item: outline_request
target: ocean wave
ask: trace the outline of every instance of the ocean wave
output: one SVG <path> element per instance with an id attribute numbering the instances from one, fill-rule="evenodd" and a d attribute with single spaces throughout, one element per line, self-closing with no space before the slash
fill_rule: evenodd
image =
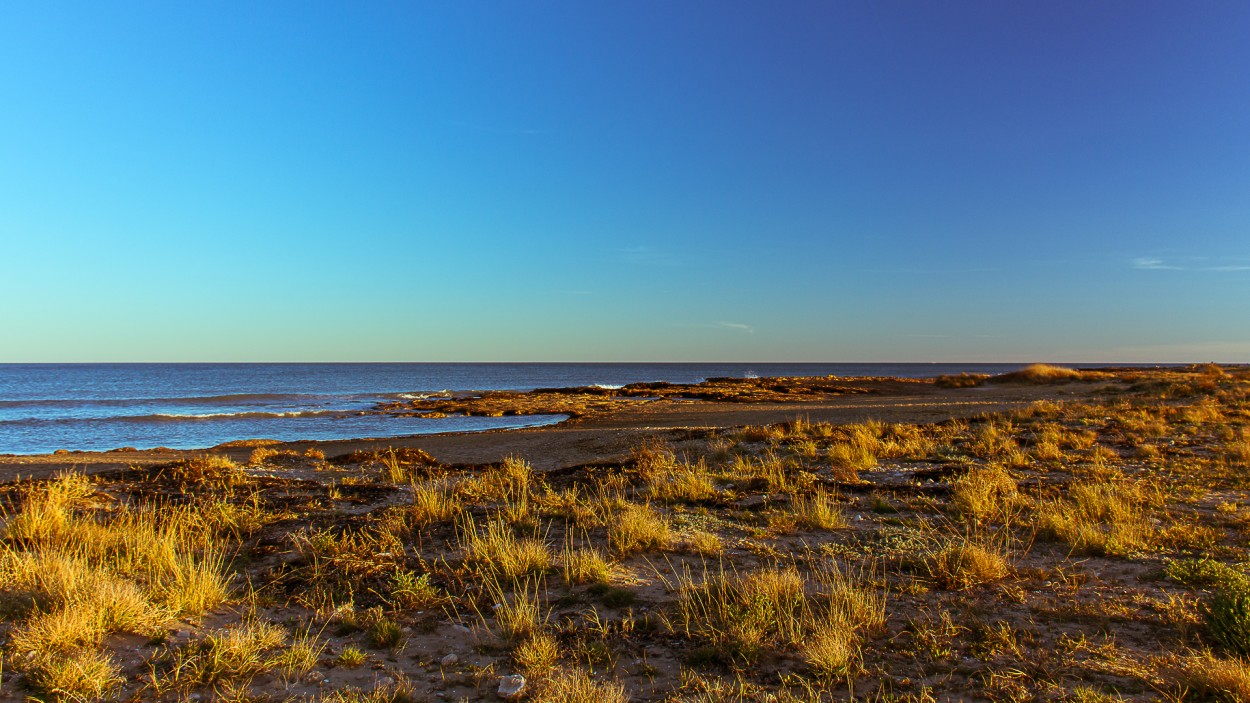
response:
<path id="1" fill-rule="evenodd" d="M 447 398 L 452 395 L 452 391 L 448 390 L 439 390 L 441 391 L 419 392 L 411 392 L 394 394 L 390 397 L 406 400 L 415 400 L 438 399 Z"/>
<path id="2" fill-rule="evenodd" d="M 264 419 L 301 418 L 329 418 L 354 416 L 358 413 L 338 410 L 314 410 L 312 411 L 291 411 L 285 412 L 251 411 L 212 413 L 154 413 L 142 415 L 129 415 L 87 418 L 27 418 L 7 420 L 0 420 L 0 425 L 11 426 L 69 425 L 76 424 L 86 425 L 120 423 L 164 423 Z"/>
<path id="3" fill-rule="evenodd" d="M 139 416 L 125 416 L 107 419 L 131 422 L 157 422 L 235 419 L 271 419 L 282 418 L 343 416 L 349 414 L 342 411 L 328 410 L 318 410 L 314 411 L 289 411 L 283 412 L 251 411 L 213 413 L 156 413 Z"/>
<path id="4" fill-rule="evenodd" d="M 0 400 L 0 408 L 41 407 L 67 408 L 82 407 L 122 407 L 149 404 L 210 405 L 226 405 L 244 403 L 284 401 L 303 401 L 331 400 L 357 397 L 351 396 L 320 394 L 223 394 L 225 395 L 93 399 L 65 399 L 61 398 L 41 399 Z"/>
<path id="5" fill-rule="evenodd" d="M 624 388 L 625 384 L 616 384 L 597 383 L 589 385 L 590 387 L 603 389 L 608 390 L 616 390 Z"/>

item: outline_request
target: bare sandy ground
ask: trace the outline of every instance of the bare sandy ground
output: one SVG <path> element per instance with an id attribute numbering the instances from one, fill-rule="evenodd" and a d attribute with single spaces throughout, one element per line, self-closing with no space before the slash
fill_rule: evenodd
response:
<path id="1" fill-rule="evenodd" d="M 783 422 L 799 418 L 841 424 L 868 421 L 927 423 L 997 411 L 1043 399 L 1068 398 L 1095 395 L 1101 387 L 1082 383 L 1040 386 L 1007 385 L 945 390 L 928 384 L 889 385 L 883 392 L 842 397 L 832 401 L 757 403 L 664 400 L 626 406 L 607 414 L 564 422 L 558 425 L 515 430 L 326 441 L 290 442 L 274 447 L 301 451 L 316 446 L 330 456 L 391 446 L 421 448 L 446 464 L 481 464 L 499 461 L 512 454 L 529 460 L 537 470 L 550 470 L 592 463 L 621 461 L 645 438 L 655 437 L 680 445 L 682 438 L 708 430 Z M 90 472 L 166 463 L 207 451 L 203 450 L 155 450 L 65 453 L 48 455 L 0 456 L 0 482 L 22 477 L 44 477 L 69 468 Z M 217 447 L 211 450 L 239 460 L 247 459 L 252 447 Z"/>

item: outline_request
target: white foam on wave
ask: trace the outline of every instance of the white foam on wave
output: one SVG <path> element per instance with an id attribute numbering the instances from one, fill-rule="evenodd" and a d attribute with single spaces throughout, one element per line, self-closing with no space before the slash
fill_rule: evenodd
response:
<path id="1" fill-rule="evenodd" d="M 109 418 L 99 418 L 104 421 L 110 420 L 128 422 L 166 422 L 231 419 L 269 419 L 311 417 L 323 417 L 343 415 L 342 411 L 315 410 L 317 411 L 287 411 L 283 412 L 251 411 L 211 413 L 156 413 L 134 416 L 120 416 Z"/>
<path id="2" fill-rule="evenodd" d="M 423 400 L 435 398 L 445 398 L 450 396 L 452 392 L 449 390 L 443 390 L 439 391 L 403 393 L 398 393 L 395 397 L 407 400 Z"/>

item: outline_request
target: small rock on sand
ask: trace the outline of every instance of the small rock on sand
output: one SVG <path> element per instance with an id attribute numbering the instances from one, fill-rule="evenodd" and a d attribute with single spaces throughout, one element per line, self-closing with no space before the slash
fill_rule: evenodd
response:
<path id="1" fill-rule="evenodd" d="M 506 700 L 512 700 L 520 698 L 525 691 L 526 685 L 526 679 L 520 674 L 505 676 L 500 677 L 498 696 Z"/>

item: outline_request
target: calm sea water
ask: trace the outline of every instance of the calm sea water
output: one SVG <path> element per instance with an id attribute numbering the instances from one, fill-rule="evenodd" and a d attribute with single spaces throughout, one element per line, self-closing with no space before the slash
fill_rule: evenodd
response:
<path id="1" fill-rule="evenodd" d="M 558 363 L 498 364 L 383 363 L 377 364 L 326 363 L 312 364 L 0 364 L 0 453 L 32 454 L 58 450 L 104 450 L 121 447 L 205 448 L 230 440 L 260 438 L 284 440 L 386 437 L 454 431 L 474 431 L 551 423 L 563 418 L 558 416 L 496 418 L 456 417 L 441 419 L 398 418 L 359 414 L 380 401 L 472 390 L 518 390 L 546 387 L 598 385 L 612 386 L 653 381 L 688 383 L 714 377 L 821 375 L 926 377 L 959 372 L 999 373 L 1020 368 L 1019 364 L 814 364 L 735 363 L 607 364 Z"/>

